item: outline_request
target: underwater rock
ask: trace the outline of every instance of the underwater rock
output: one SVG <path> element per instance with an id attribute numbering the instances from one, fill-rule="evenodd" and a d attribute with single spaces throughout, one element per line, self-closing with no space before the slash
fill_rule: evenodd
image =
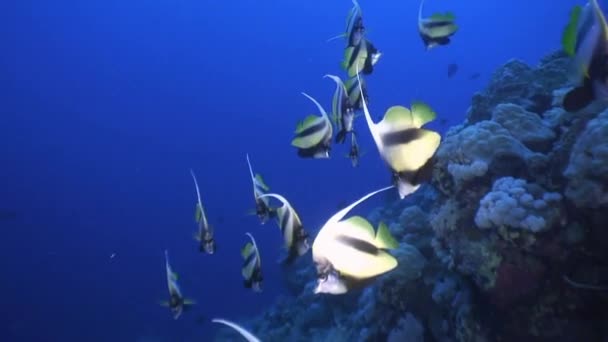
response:
<path id="1" fill-rule="evenodd" d="M 478 210 L 475 216 L 475 223 L 480 229 L 495 228 L 506 226 L 512 228 L 521 229 L 536 233 L 546 231 L 560 221 L 560 202 L 562 197 L 559 193 L 549 192 L 534 184 L 528 183 L 524 180 L 511 177 L 504 177 L 495 181 L 491 191 L 481 199 Z"/>
<path id="2" fill-rule="evenodd" d="M 572 149 L 568 165 L 563 175 L 568 179 L 565 195 L 571 201 L 579 208 L 596 208 L 608 205 L 608 110 L 605 110 L 594 119 L 588 122 L 585 129 L 578 137 Z"/>
<path id="3" fill-rule="evenodd" d="M 510 175 L 524 177 L 528 175 L 530 166 L 536 163 L 535 159 L 542 161 L 547 158 L 543 155 L 532 151 L 512 136 L 509 131 L 495 121 L 482 121 L 446 136 L 436 153 L 436 163 L 434 171 L 434 177 L 438 183 L 444 182 L 438 186 L 447 194 L 459 191 L 476 178 L 483 176 L 484 171 L 489 172 L 493 178 Z M 446 183 L 448 178 L 452 183 Z M 446 178 L 445 174 L 451 175 Z"/>
<path id="4" fill-rule="evenodd" d="M 543 264 L 534 258 L 517 253 L 505 253 L 503 256 L 503 261 L 498 268 L 496 280 L 494 287 L 490 289 L 489 293 L 490 299 L 497 308 L 504 310 L 520 301 L 533 295 L 540 288 L 545 272 L 545 268 Z"/>
<path id="5" fill-rule="evenodd" d="M 404 318 L 400 319 L 397 325 L 390 333 L 387 338 L 387 342 L 424 342 L 424 329 L 422 325 L 409 311 Z"/>
<path id="6" fill-rule="evenodd" d="M 498 104 L 495 108 L 492 114 L 492 119 L 500 124 L 510 132 L 512 136 L 520 141 L 531 150 L 537 152 L 547 152 L 551 147 L 553 141 L 556 137 L 555 133 L 548 127 L 544 124 L 539 115 L 528 111 L 517 105 L 513 104 Z"/>
<path id="7" fill-rule="evenodd" d="M 467 122 L 470 124 L 489 119 L 495 106 L 502 103 L 514 103 L 531 112 L 542 113 L 551 107 L 554 101 L 553 90 L 568 83 L 564 70 L 568 63 L 568 57 L 559 51 L 544 58 L 536 69 L 516 59 L 510 60 L 500 68 L 494 72 L 487 88 L 483 91 L 475 93 L 472 99 L 472 103 L 467 112 Z"/>

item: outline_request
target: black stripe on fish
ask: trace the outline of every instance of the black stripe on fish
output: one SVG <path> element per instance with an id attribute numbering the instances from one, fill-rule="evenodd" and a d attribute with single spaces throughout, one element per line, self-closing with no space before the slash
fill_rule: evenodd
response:
<path id="1" fill-rule="evenodd" d="M 433 168 L 435 164 L 435 158 L 430 158 L 422 167 L 416 170 L 403 170 L 399 172 L 393 170 L 393 183 L 396 183 L 401 180 L 406 182 L 412 185 L 418 185 L 432 180 L 432 176 Z"/>
<path id="2" fill-rule="evenodd" d="M 252 251 L 243 262 L 243 268 L 245 268 L 249 266 L 252 262 L 256 262 L 256 260 L 257 254 L 255 250 L 252 250 Z M 256 266 L 255 266 L 254 269 L 258 267 Z"/>
<path id="3" fill-rule="evenodd" d="M 435 28 L 439 28 L 451 25 L 453 24 L 453 21 L 447 20 L 444 20 L 440 21 L 432 21 L 424 23 L 423 22 L 423 27 L 430 30 Z"/>
<path id="4" fill-rule="evenodd" d="M 296 135 L 296 137 L 304 137 L 312 135 L 321 131 L 326 128 L 326 122 L 327 121 L 323 120 L 305 129 Z"/>
<path id="5" fill-rule="evenodd" d="M 380 251 L 377 247 L 370 243 L 364 240 L 359 239 L 344 235 L 340 235 L 335 239 L 339 242 L 347 245 L 363 253 L 373 255 L 377 255 Z"/>
<path id="6" fill-rule="evenodd" d="M 393 132 L 389 132 L 382 135 L 382 142 L 384 146 L 391 147 L 397 145 L 403 144 L 407 144 L 422 137 L 421 130 L 417 128 L 409 128 L 407 129 Z"/>
<path id="7" fill-rule="evenodd" d="M 420 34 L 426 46 L 433 44 L 433 43 L 439 45 L 447 45 L 449 44 L 451 40 L 448 36 L 442 37 L 433 37 L 423 32 Z"/>
<path id="8" fill-rule="evenodd" d="M 331 147 L 324 141 L 321 142 L 321 143 L 317 145 L 310 148 L 304 149 L 298 149 L 298 156 L 302 158 L 313 158 L 326 153 L 329 154 L 330 150 L 331 152 Z"/>

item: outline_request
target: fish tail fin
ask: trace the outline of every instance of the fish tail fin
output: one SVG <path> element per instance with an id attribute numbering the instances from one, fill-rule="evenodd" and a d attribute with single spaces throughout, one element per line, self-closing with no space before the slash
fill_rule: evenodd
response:
<path id="1" fill-rule="evenodd" d="M 592 83 L 590 79 L 586 78 L 584 83 L 582 86 L 575 88 L 567 93 L 565 97 L 564 96 L 563 106 L 566 111 L 571 112 L 577 111 L 585 107 L 591 103 L 595 98 Z"/>

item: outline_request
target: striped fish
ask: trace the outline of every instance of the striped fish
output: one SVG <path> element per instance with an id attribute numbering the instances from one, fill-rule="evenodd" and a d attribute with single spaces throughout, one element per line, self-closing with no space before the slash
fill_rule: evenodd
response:
<path id="1" fill-rule="evenodd" d="M 418 17 L 418 30 L 427 51 L 435 47 L 441 45 L 446 45 L 450 43 L 450 37 L 455 34 L 459 27 L 454 22 L 455 18 L 452 13 L 439 14 L 435 14 L 427 18 L 423 18 L 422 15 L 424 0 L 421 0 Z"/>
<path id="2" fill-rule="evenodd" d="M 169 251 L 165 250 L 165 264 L 168 287 L 170 297 L 169 301 L 161 301 L 160 303 L 162 306 L 169 307 L 173 314 L 173 319 L 178 319 L 181 315 L 184 310 L 190 307 L 196 303 L 193 300 L 184 298 L 181 291 L 177 281 L 178 276 L 172 269 L 170 265 L 169 260 L 168 252 Z"/>
<path id="3" fill-rule="evenodd" d="M 356 76 L 351 78 L 346 81 L 345 85 L 350 104 L 355 111 L 358 111 L 362 109 L 362 103 L 361 98 L 363 93 L 363 98 L 369 103 L 369 98 L 365 79 L 359 75 L 359 77 Z M 362 90 L 361 92 L 360 87 Z M 361 86 L 358 85 L 361 84 Z"/>
<path id="4" fill-rule="evenodd" d="M 441 137 L 438 133 L 421 128 L 421 126 L 435 119 L 437 114 L 427 105 L 421 102 L 415 102 L 410 109 L 400 106 L 394 106 L 388 109 L 381 121 L 377 124 L 373 122 L 364 99 L 362 103 L 366 120 L 380 155 L 390 168 L 393 174 L 393 180 L 396 184 L 401 199 L 417 190 L 422 182 L 429 176 L 429 172 L 432 166 L 431 160 L 440 143 Z"/>
<path id="5" fill-rule="evenodd" d="M 333 134 L 333 129 L 331 121 L 328 115 L 321 105 L 313 98 L 305 93 L 301 93 L 315 103 L 322 115 L 321 116 L 311 115 L 298 124 L 295 132 L 296 136 L 290 143 L 298 149 L 298 156 L 305 158 L 329 158 L 329 152 L 331 148 L 331 142 Z"/>
<path id="6" fill-rule="evenodd" d="M 197 180 L 194 173 L 192 169 L 189 170 L 191 174 L 194 182 L 197 195 L 197 202 L 195 208 L 195 220 L 198 224 L 198 231 L 194 233 L 194 239 L 199 242 L 199 249 L 201 252 L 205 252 L 212 255 L 215 251 L 215 247 L 214 232 L 212 228 L 208 223 L 204 208 L 202 204 L 201 197 Z"/>
<path id="7" fill-rule="evenodd" d="M 242 248 L 241 253 L 243 258 L 242 275 L 244 279 L 244 287 L 253 289 L 256 293 L 262 291 L 262 286 L 263 278 L 261 266 L 261 261 L 258 248 L 254 238 L 249 232 L 245 234 L 250 238 L 251 242 L 249 242 Z"/>
<path id="8" fill-rule="evenodd" d="M 347 71 L 348 77 L 353 77 L 358 73 L 357 70 L 366 75 L 372 74 L 374 66 L 382 55 L 368 39 L 362 38 L 358 44 L 353 46 L 348 46 L 345 50 L 343 62 L 341 64 L 342 68 Z"/>
<path id="9" fill-rule="evenodd" d="M 351 138 L 351 147 L 347 156 L 351 161 L 353 167 L 357 167 L 359 164 L 359 159 L 361 155 L 360 152 L 356 139 L 356 135 L 352 133 Z"/>
<path id="10" fill-rule="evenodd" d="M 354 120 L 355 116 L 354 109 L 350 102 L 345 85 L 339 77 L 334 75 L 325 75 L 324 77 L 332 79 L 336 83 L 336 87 L 332 101 L 332 119 L 336 124 L 338 131 L 335 140 L 338 143 L 344 143 L 347 133 L 354 133 Z"/>
<path id="11" fill-rule="evenodd" d="M 573 56 L 572 65 L 569 75 L 571 82 L 581 84 L 567 93 L 563 102 L 564 109 L 571 112 L 581 110 L 595 100 L 608 100 L 608 63 L 605 63 L 608 59 L 608 28 L 605 17 L 596 0 L 590 0 L 583 10 L 576 7 L 571 14 L 571 18 L 562 38 L 562 44 L 564 49 L 569 55 Z"/>
<path id="12" fill-rule="evenodd" d="M 265 183 L 260 174 L 254 174 L 250 161 L 248 153 L 246 156 L 251 178 L 253 185 L 253 190 L 256 207 L 255 211 L 257 216 L 260 220 L 261 224 L 265 224 L 270 217 L 275 217 L 276 215 L 274 209 L 270 207 L 267 198 L 259 198 L 265 193 L 270 190 L 268 186 Z"/>
<path id="13" fill-rule="evenodd" d="M 330 41 L 341 38 L 347 38 L 347 46 L 354 46 L 358 45 L 360 41 L 363 36 L 364 30 L 361 8 L 356 0 L 352 0 L 353 6 L 349 12 L 347 17 L 345 33 L 339 35 L 331 38 L 327 41 Z"/>
<path id="14" fill-rule="evenodd" d="M 339 294 L 347 292 L 350 287 L 346 285 L 345 278 L 362 280 L 378 276 L 391 270 L 397 266 L 396 259 L 383 250 L 397 247 L 396 241 L 392 237 L 386 226 L 381 224 L 376 234 L 370 224 L 363 218 L 356 216 L 346 220 L 342 220 L 353 208 L 375 194 L 393 188 L 390 186 L 370 193 L 334 214 L 321 228 L 314 241 L 312 247 L 313 260 L 316 266 L 318 275 L 318 283 L 314 293 L 322 293 Z"/>
<path id="15" fill-rule="evenodd" d="M 284 240 L 284 245 L 288 252 L 287 256 L 283 262 L 285 264 L 291 264 L 296 258 L 305 254 L 309 250 L 310 246 L 308 240 L 308 234 L 304 229 L 303 225 L 297 213 L 288 201 L 281 195 L 274 193 L 264 194 L 263 197 L 271 197 L 279 200 L 282 204 L 282 206 L 276 209 L 277 213 L 278 224 Z"/>

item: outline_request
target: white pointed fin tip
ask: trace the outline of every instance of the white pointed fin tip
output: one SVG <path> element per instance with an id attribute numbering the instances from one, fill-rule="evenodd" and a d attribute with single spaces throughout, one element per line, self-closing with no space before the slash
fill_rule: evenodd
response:
<path id="1" fill-rule="evenodd" d="M 233 322 L 220 318 L 213 318 L 211 322 L 223 324 L 230 327 L 235 330 L 239 333 L 249 342 L 262 342 L 258 338 L 241 326 Z"/>
<path id="2" fill-rule="evenodd" d="M 303 95 L 312 101 L 317 107 L 323 116 L 329 121 L 329 119 L 328 115 L 324 109 L 318 101 L 311 96 L 304 92 L 301 92 L 302 96 Z"/>
<path id="3" fill-rule="evenodd" d="M 378 193 L 388 190 L 395 187 L 392 184 L 391 186 L 385 187 L 367 194 L 359 199 L 348 206 L 339 211 L 330 218 L 325 225 L 327 225 L 334 224 L 338 222 L 352 210 L 353 208 L 367 199 Z"/>

